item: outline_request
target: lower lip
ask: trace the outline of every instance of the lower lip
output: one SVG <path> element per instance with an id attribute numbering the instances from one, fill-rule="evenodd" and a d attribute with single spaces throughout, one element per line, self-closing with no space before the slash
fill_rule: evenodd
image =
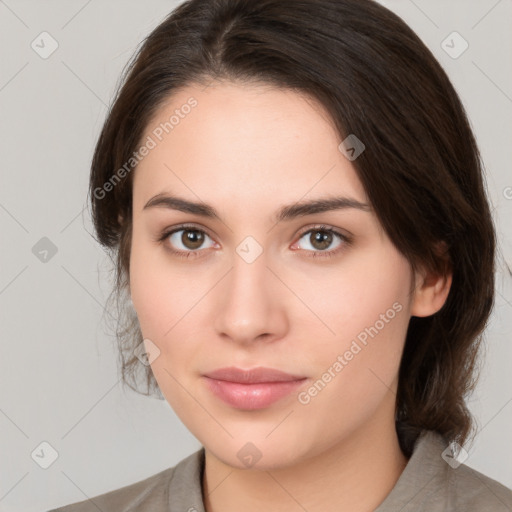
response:
<path id="1" fill-rule="evenodd" d="M 261 409 L 267 407 L 288 395 L 302 385 L 306 379 L 291 381 L 246 384 L 224 381 L 205 377 L 208 387 L 215 395 L 228 404 L 236 408 L 248 410 L 252 410 Z"/>

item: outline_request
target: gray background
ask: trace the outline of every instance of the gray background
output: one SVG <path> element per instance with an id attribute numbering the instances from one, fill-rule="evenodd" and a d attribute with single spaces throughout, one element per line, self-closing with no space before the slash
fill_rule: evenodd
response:
<path id="1" fill-rule="evenodd" d="M 158 0 L 141 1 L 59 0 L 48 1 L 0 0 L 0 62 L 1 156 L 0 221 L 1 228 L 0 277 L 1 344 L 0 373 L 0 511 L 40 511 L 81 500 L 134 482 L 171 466 L 201 446 L 184 427 L 166 402 L 148 398 L 121 387 L 113 342 L 102 322 L 103 306 L 110 290 L 110 260 L 91 237 L 92 227 L 85 203 L 91 154 L 121 71 L 138 44 L 179 2 Z M 510 369 L 512 357 L 512 278 L 505 270 L 505 261 L 512 267 L 512 187 L 511 159 L 512 61 L 511 0 L 387 0 L 382 3 L 402 17 L 423 39 L 447 71 L 466 106 L 482 152 L 501 245 L 496 307 L 486 335 L 485 362 L 478 387 L 469 404 L 481 429 L 465 463 L 512 488 L 512 373 Z M 440 44 L 455 30 L 469 43 L 469 48 L 456 59 L 447 54 Z M 30 45 L 45 30 L 59 43 L 56 51 L 44 60 Z M 45 440 L 58 452 L 58 458 L 46 470 L 39 466 L 45 457 L 30 456 Z M 56 254 L 39 252 L 46 236 L 57 249 Z M 461 50 L 460 41 L 448 39 L 452 52 Z M 51 47 L 46 38 L 45 52 Z"/>

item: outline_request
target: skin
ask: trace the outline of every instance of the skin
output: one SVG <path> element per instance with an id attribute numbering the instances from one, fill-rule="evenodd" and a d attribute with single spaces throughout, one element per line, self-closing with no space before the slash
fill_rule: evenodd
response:
<path id="1" fill-rule="evenodd" d="M 350 208 L 314 214 L 276 223 L 273 216 L 279 207 L 300 201 L 342 194 L 367 204 L 368 198 L 351 162 L 337 149 L 341 140 L 328 116 L 315 101 L 297 93 L 260 84 L 216 83 L 207 87 L 190 85 L 174 94 L 149 122 L 144 139 L 192 96 L 199 104 L 138 164 L 133 181 L 133 230 L 130 260 L 130 290 L 144 338 L 149 339 L 161 352 L 150 366 L 165 397 L 184 424 L 206 449 L 205 470 L 202 488 L 207 512 L 256 511 L 373 511 L 392 489 L 407 462 L 399 447 L 394 421 L 398 369 L 410 316 L 429 316 L 443 307 L 452 279 L 413 271 L 409 263 L 390 241 L 373 212 Z M 202 377 L 205 372 L 230 365 L 245 368 L 267 366 L 308 378 L 300 389 L 308 390 L 366 328 L 372 326 L 397 302 L 402 308 L 307 404 L 300 403 L 295 392 L 266 408 L 253 411 L 235 409 L 211 394 Z M 204 201 L 217 209 L 223 221 L 161 207 L 143 209 L 148 200 L 163 192 L 194 201 Z M 181 232 L 160 242 L 155 241 L 163 231 L 185 222 L 205 231 L 203 245 L 184 245 Z M 335 235 L 323 248 L 308 231 L 321 223 L 353 237 L 350 245 Z M 250 264 L 235 251 L 248 235 L 253 237 L 264 252 Z M 252 442 L 263 456 L 252 466 L 247 468 L 236 454 L 248 442 Z M 195 251 L 197 257 L 180 258 L 168 250 Z M 330 259 L 321 254 L 341 248 Z"/>

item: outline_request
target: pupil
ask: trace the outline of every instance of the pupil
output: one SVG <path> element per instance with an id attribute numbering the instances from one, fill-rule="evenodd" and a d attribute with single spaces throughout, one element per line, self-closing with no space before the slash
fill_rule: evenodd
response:
<path id="1" fill-rule="evenodd" d="M 192 230 L 185 230 L 182 237 L 182 241 L 185 246 L 191 249 L 195 249 L 201 246 L 204 238 L 202 233 L 198 231 Z"/>
<path id="2" fill-rule="evenodd" d="M 332 234 L 327 232 L 320 231 L 316 231 L 315 233 L 314 231 L 314 239 L 315 243 L 312 245 L 316 246 L 317 245 L 314 245 L 319 243 L 320 247 L 317 248 L 322 249 L 326 249 L 331 244 Z"/>

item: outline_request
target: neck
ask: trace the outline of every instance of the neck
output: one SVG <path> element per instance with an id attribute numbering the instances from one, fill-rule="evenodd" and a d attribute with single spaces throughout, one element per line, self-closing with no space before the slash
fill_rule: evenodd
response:
<path id="1" fill-rule="evenodd" d="M 269 470 L 251 470 L 234 468 L 223 463 L 210 452 L 205 449 L 205 468 L 203 482 L 203 495 L 206 512 L 258 512 L 264 510 L 296 511 L 302 509 L 311 512 L 372 512 L 379 506 L 395 485 L 408 461 L 400 449 L 393 420 L 386 423 L 375 421 L 343 438 L 340 442 L 317 455 L 298 461 L 295 465 Z"/>

